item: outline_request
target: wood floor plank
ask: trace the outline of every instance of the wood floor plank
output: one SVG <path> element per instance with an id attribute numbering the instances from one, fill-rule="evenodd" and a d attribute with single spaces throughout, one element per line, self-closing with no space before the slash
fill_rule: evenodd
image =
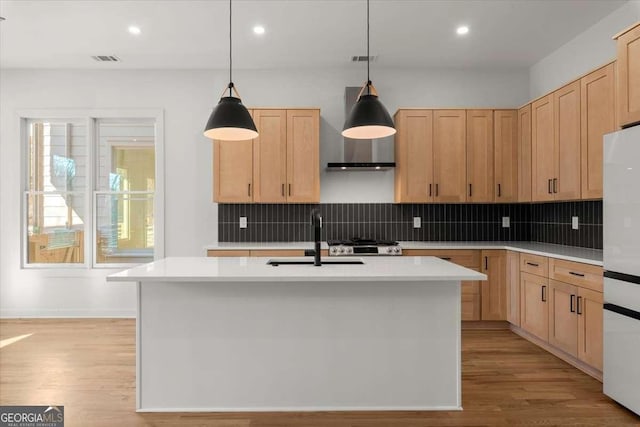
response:
<path id="1" fill-rule="evenodd" d="M 104 426 L 135 427 L 139 426 L 278 427 L 298 426 L 321 427 L 420 427 L 443 426 L 471 427 L 488 426 L 640 426 L 640 418 L 603 395 L 601 383 L 508 330 L 462 330 L 463 411 L 439 412 L 384 412 L 224 413 L 175 414 L 171 413 L 140 414 L 135 412 L 135 320 L 125 319 L 30 319 L 26 320 L 0 320 L 0 340 L 31 334 L 0 349 L 0 405 L 55 404 L 65 405 L 66 426 Z"/>

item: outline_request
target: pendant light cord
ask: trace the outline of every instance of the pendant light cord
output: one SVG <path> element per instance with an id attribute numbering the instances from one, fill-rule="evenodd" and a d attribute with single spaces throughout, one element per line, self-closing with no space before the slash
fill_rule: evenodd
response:
<path id="1" fill-rule="evenodd" d="M 232 74 L 232 0 L 229 0 L 229 87 L 228 85 L 229 91 L 229 95 L 233 97 L 232 87 L 233 89 Z"/>
<path id="2" fill-rule="evenodd" d="M 367 93 L 370 94 L 370 87 L 371 83 L 370 76 L 370 31 L 369 26 L 370 28 L 369 6 L 369 0 L 367 0 Z"/>

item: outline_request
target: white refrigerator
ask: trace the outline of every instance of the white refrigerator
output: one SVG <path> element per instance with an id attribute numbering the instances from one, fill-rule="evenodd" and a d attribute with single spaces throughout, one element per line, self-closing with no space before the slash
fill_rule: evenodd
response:
<path id="1" fill-rule="evenodd" d="M 603 389 L 605 394 L 637 414 L 640 414 L 640 125 L 605 135 L 604 141 L 603 248 L 604 274 L 603 353 Z"/>

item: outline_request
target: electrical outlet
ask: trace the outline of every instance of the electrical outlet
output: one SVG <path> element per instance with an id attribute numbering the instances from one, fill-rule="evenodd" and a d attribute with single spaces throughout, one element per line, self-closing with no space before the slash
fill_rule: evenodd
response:
<path id="1" fill-rule="evenodd" d="M 240 217 L 239 220 L 239 228 L 244 229 L 248 228 L 247 227 L 247 217 Z"/>
<path id="2" fill-rule="evenodd" d="M 421 217 L 413 217 L 413 228 L 421 228 Z"/>
<path id="3" fill-rule="evenodd" d="M 572 219 L 572 229 L 574 230 L 578 230 L 579 228 L 579 217 L 577 216 L 573 216 Z"/>
<path id="4" fill-rule="evenodd" d="M 502 227 L 505 228 L 509 228 L 510 226 L 510 217 L 506 216 L 508 217 L 502 217 Z"/>

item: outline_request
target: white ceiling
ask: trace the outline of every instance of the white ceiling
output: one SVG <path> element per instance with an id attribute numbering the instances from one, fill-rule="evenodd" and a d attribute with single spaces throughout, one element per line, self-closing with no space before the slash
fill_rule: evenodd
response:
<path id="1" fill-rule="evenodd" d="M 0 23 L 0 68 L 226 68 L 228 64 L 228 2 L 216 0 L 85 0 L 65 1 L 43 0 L 0 0 L 0 15 L 7 19 Z M 443 1 L 371 0 L 371 54 L 380 56 L 374 67 L 448 67 L 515 68 L 529 67 L 623 4 L 625 0 L 447 0 Z M 233 5 L 234 68 L 346 67 L 350 65 L 350 56 L 366 54 L 366 4 L 364 0 L 236 0 Z M 117 55 L 123 62 L 115 64 L 96 63 L 90 55 Z M 459 24 L 467 24 L 471 30 L 464 39 L 454 33 Z M 254 36 L 252 29 L 255 24 L 264 24 L 267 33 L 261 37 Z M 142 35 L 133 36 L 126 30 L 133 23 L 142 29 Z"/>

